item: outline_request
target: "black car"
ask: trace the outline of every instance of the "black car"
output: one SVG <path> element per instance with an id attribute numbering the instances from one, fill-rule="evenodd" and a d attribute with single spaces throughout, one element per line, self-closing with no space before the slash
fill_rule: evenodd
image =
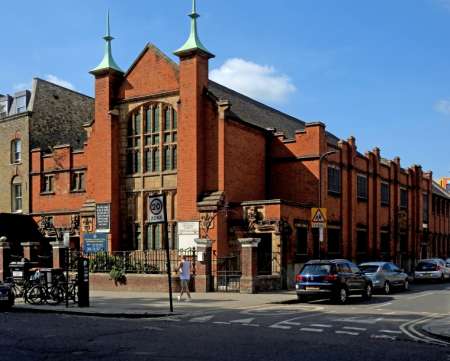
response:
<path id="1" fill-rule="evenodd" d="M 362 296 L 363 300 L 368 300 L 372 297 L 373 287 L 371 280 L 366 276 L 361 271 L 356 265 L 349 261 L 344 259 L 338 259 L 334 260 L 314 260 L 307 262 L 296 276 L 296 288 L 297 296 L 300 301 L 305 301 L 311 298 L 330 298 L 338 303 L 345 304 L 348 300 L 349 296 L 357 294 Z"/>
<path id="2" fill-rule="evenodd" d="M 0 310 L 10 309 L 14 304 L 15 300 L 13 292 L 11 288 L 8 284 L 5 284 L 0 282 Z"/>

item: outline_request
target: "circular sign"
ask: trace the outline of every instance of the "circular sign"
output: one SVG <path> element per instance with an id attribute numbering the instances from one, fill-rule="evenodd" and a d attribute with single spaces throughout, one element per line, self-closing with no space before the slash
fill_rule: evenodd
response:
<path id="1" fill-rule="evenodd" d="M 160 198 L 153 198 L 150 204 L 150 210 L 153 215 L 160 215 L 163 209 L 163 204 Z"/>

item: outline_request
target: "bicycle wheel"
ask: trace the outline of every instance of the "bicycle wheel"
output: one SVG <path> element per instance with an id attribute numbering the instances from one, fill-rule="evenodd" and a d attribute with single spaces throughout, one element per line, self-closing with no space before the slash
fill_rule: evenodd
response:
<path id="1" fill-rule="evenodd" d="M 42 287 L 43 286 L 37 285 L 35 285 L 28 290 L 25 297 L 26 301 L 24 302 L 28 302 L 31 304 L 36 305 L 40 305 L 44 303 L 45 301 L 45 292 Z"/>
<path id="2" fill-rule="evenodd" d="M 52 286 L 48 292 L 48 297 L 46 298 L 46 302 L 51 305 L 56 305 L 62 302 L 65 298 L 65 293 L 63 287 L 59 286 Z"/>
<path id="3" fill-rule="evenodd" d="M 73 284 L 73 285 L 70 289 L 70 297 L 77 305 L 78 301 L 78 286 L 77 284 Z"/>

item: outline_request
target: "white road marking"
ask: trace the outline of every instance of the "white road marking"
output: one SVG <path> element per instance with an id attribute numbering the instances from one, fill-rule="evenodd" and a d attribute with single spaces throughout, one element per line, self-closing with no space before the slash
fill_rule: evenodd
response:
<path id="1" fill-rule="evenodd" d="M 378 322 L 385 320 L 386 319 L 381 317 L 379 318 L 364 318 L 352 317 L 349 317 L 345 318 L 336 319 L 333 321 L 344 322 L 354 323 L 361 324 L 370 324 L 372 325 Z"/>
<path id="2" fill-rule="evenodd" d="M 309 328 L 308 328 L 304 327 L 306 328 L 301 328 L 300 331 L 307 332 L 323 332 L 323 329 Z"/>
<path id="3" fill-rule="evenodd" d="M 367 331 L 367 329 L 366 328 L 352 327 L 346 327 L 348 326 L 342 328 L 346 330 L 361 331 Z"/>
<path id="4" fill-rule="evenodd" d="M 284 326 L 279 324 L 275 324 L 270 326 L 269 327 L 269 328 L 282 329 L 287 330 L 291 329 L 291 326 Z"/>
<path id="5" fill-rule="evenodd" d="M 268 327 L 270 328 L 287 329 L 291 329 L 291 326 L 298 326 L 301 324 L 297 322 L 294 322 L 295 320 L 308 318 L 313 317 L 319 315 L 318 313 L 312 313 L 314 314 L 309 314 L 301 316 L 300 316 L 276 323 Z M 323 314 L 326 313 L 328 312 L 324 312 Z"/>
<path id="6" fill-rule="evenodd" d="M 396 330 L 379 330 L 380 333 L 398 334 L 400 334 L 403 332 Z"/>
<path id="7" fill-rule="evenodd" d="M 356 336 L 360 335 L 358 334 L 360 333 L 356 332 L 345 331 L 338 330 L 334 332 L 337 334 L 342 334 Z"/>
<path id="8" fill-rule="evenodd" d="M 430 344 L 436 344 L 440 345 L 449 346 L 450 343 L 437 339 L 427 336 L 421 333 L 413 327 L 423 323 L 424 323 L 433 319 L 437 317 L 437 315 L 429 317 L 426 316 L 417 320 L 413 320 L 409 322 L 405 323 L 400 326 L 401 331 L 405 334 L 411 338 L 416 341 L 423 342 Z"/>
<path id="9" fill-rule="evenodd" d="M 371 335 L 371 338 L 376 339 L 388 339 L 394 341 L 396 340 L 396 337 L 395 336 L 383 335 Z"/>
<path id="10" fill-rule="evenodd" d="M 379 304 L 376 305 L 370 308 L 374 309 L 378 309 L 377 310 L 381 308 L 382 307 L 384 307 L 392 304 L 392 302 L 385 302 L 387 303 Z"/>
<path id="11" fill-rule="evenodd" d="M 419 294 L 419 295 L 406 298 L 408 300 L 416 299 L 419 298 L 428 296 L 434 294 L 434 292 L 424 292 L 426 293 Z"/>
<path id="12" fill-rule="evenodd" d="M 153 326 L 150 326 L 142 328 L 145 330 L 156 331 L 163 331 L 163 329 L 158 327 Z"/>
<path id="13" fill-rule="evenodd" d="M 235 323 L 243 325 L 249 325 L 252 321 L 253 323 L 254 318 L 246 318 L 248 319 L 243 319 L 233 320 L 229 322 L 231 323 Z"/>
<path id="14" fill-rule="evenodd" d="M 231 324 L 228 322 L 216 321 L 212 323 L 214 323 L 214 324 L 229 325 Z"/>
<path id="15" fill-rule="evenodd" d="M 207 316 L 193 318 L 188 322 L 198 323 L 202 323 L 210 321 L 214 316 L 209 315 Z"/>
<path id="16" fill-rule="evenodd" d="M 312 324 L 309 326 L 316 327 L 329 328 L 333 327 L 332 325 L 324 324 Z"/>

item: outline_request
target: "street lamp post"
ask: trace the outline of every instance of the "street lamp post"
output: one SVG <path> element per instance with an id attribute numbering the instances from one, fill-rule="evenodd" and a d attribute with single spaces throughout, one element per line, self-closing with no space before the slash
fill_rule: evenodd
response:
<path id="1" fill-rule="evenodd" d="M 322 163 L 324 159 L 330 155 L 337 153 L 337 151 L 333 150 L 334 151 L 329 151 L 321 155 L 319 159 L 319 203 L 319 208 L 322 208 Z M 319 227 L 319 260 L 321 256 L 321 249 L 324 236 L 323 235 L 323 226 Z"/>

